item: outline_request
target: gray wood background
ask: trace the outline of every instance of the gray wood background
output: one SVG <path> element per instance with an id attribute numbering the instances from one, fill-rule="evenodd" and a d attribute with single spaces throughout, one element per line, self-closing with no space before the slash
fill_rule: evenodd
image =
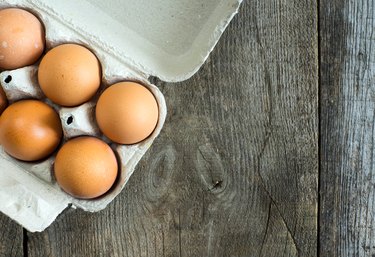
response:
<path id="1" fill-rule="evenodd" d="M 159 256 L 176 257 L 231 256 L 235 257 L 330 256 L 375 256 L 375 173 L 373 165 L 374 156 L 375 78 L 375 2 L 371 0 L 245 0 L 238 14 L 228 28 L 207 62 L 192 79 L 178 84 L 169 84 L 154 79 L 166 97 L 169 114 L 163 131 L 140 164 L 121 195 L 103 212 L 92 214 L 77 210 L 67 210 L 43 233 L 29 233 L 0 213 L 0 257 L 24 256 L 37 257 L 77 256 Z"/>

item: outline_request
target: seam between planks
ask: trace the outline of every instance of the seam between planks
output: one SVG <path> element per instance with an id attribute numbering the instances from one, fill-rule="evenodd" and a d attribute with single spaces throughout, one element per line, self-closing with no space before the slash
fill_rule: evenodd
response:
<path id="1" fill-rule="evenodd" d="M 317 12 L 316 10 L 317 15 L 316 19 L 317 19 L 316 23 L 317 33 L 317 41 L 318 47 L 317 56 L 318 60 L 317 62 L 318 68 L 317 73 L 318 71 L 318 97 L 317 101 L 318 107 L 318 160 L 318 176 L 317 209 L 317 230 L 316 228 L 317 234 L 317 256 L 320 256 L 320 232 L 321 210 L 321 195 L 320 197 L 321 189 L 321 107 L 321 69 L 321 61 L 322 63 L 321 54 L 321 31 L 320 16 L 321 18 L 320 11 L 320 0 L 317 0 Z"/>

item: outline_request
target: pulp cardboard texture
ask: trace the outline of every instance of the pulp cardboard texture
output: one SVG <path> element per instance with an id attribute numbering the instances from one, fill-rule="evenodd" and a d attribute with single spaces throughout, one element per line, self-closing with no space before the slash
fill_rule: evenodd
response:
<path id="1" fill-rule="evenodd" d="M 62 211 L 70 205 L 91 212 L 102 210 L 119 194 L 133 172 L 137 164 L 162 129 L 167 112 L 164 98 L 159 89 L 148 81 L 149 76 L 156 76 L 165 81 L 182 81 L 193 75 L 202 65 L 236 12 L 242 0 L 113 0 L 109 1 L 95 0 L 66 1 L 54 0 L 0 0 L 0 8 L 19 7 L 29 10 L 41 19 L 46 29 L 46 50 L 63 43 L 76 43 L 84 45 L 95 53 L 102 64 L 103 82 L 97 95 L 89 102 L 75 108 L 62 108 L 46 99 L 39 87 L 37 80 L 38 64 L 10 71 L 5 71 L 0 74 L 0 81 L 10 103 L 23 99 L 36 98 L 46 102 L 59 112 L 64 132 L 63 143 L 70 138 L 82 135 L 91 135 L 101 138 L 111 146 L 118 156 L 120 167 L 118 178 L 111 190 L 103 196 L 92 200 L 82 200 L 73 198 L 61 190 L 57 184 L 53 175 L 54 156 L 40 162 L 28 163 L 15 160 L 8 155 L 0 147 L 0 210 L 32 232 L 42 231 L 50 225 Z M 140 143 L 128 146 L 115 144 L 103 136 L 96 125 L 94 112 L 97 98 L 104 89 L 114 83 L 126 80 L 136 80 L 148 87 L 154 95 L 159 105 L 159 119 L 157 127 L 151 136 Z"/>

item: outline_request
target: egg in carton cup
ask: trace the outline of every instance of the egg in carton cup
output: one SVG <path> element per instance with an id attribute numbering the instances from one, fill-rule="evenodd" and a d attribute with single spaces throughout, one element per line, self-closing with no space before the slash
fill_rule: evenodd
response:
<path id="1" fill-rule="evenodd" d="M 45 102 L 54 108 L 59 114 L 63 131 L 63 143 L 72 138 L 83 136 L 92 136 L 97 137 L 108 143 L 115 152 L 119 162 L 119 175 L 114 185 L 109 192 L 98 198 L 86 200 L 73 197 L 61 190 L 54 177 L 53 170 L 53 166 L 55 154 L 47 159 L 40 162 L 27 162 L 19 161 L 8 155 L 1 147 L 0 158 L 17 165 L 11 171 L 12 173 L 19 172 L 21 176 L 25 173 L 29 173 L 37 178 L 34 183 L 40 184 L 41 187 L 49 187 L 48 191 L 58 194 L 62 194 L 62 198 L 66 198 L 65 203 L 69 203 L 84 210 L 93 212 L 101 210 L 119 194 L 129 178 L 134 171 L 136 165 L 151 145 L 153 141 L 160 132 L 163 126 L 167 113 L 165 100 L 158 88 L 142 78 L 126 77 L 120 80 L 122 81 L 135 80 L 139 81 L 152 92 L 158 104 L 159 110 L 159 117 L 157 125 L 155 129 L 149 137 L 139 143 L 132 145 L 127 145 L 117 144 L 108 139 L 101 133 L 99 128 L 95 119 L 95 109 L 98 97 L 104 89 L 110 86 L 103 83 L 100 90 L 92 100 L 76 107 L 62 107 L 52 102 L 44 96 L 38 84 L 37 75 L 38 65 L 35 65 L 11 71 L 5 71 L 0 74 L 0 78 L 1 84 L 10 103 L 25 99 L 38 99 Z"/>
<path id="2" fill-rule="evenodd" d="M 53 103 L 44 95 L 39 85 L 37 76 L 39 63 L 14 70 L 3 71 L 0 75 L 0 82 L 10 103 L 25 99 L 38 99 L 53 107 L 59 114 L 63 130 L 63 143 L 72 138 L 87 135 L 100 138 L 109 144 L 118 158 L 119 172 L 115 183 L 109 191 L 98 198 L 87 200 L 75 198 L 64 192 L 57 183 L 52 170 L 56 153 L 47 159 L 37 162 L 27 162 L 19 161 L 11 157 L 1 148 L 0 153 L 0 210 L 30 231 L 42 231 L 49 226 L 62 211 L 69 206 L 77 207 L 86 211 L 95 212 L 104 209 L 121 191 L 134 171 L 137 164 L 160 132 L 165 121 L 167 110 L 164 96 L 157 87 L 149 82 L 149 76 L 157 76 L 165 81 L 181 81 L 193 75 L 204 62 L 240 6 L 241 0 L 225 0 L 189 1 L 185 0 L 133 1 L 105 1 L 91 0 L 83 1 L 33 0 L 8 0 L 0 2 L 0 8 L 16 7 L 24 9 L 32 13 L 41 20 L 45 27 L 46 45 L 47 51 L 61 44 L 72 43 L 84 46 L 95 54 L 101 64 L 102 72 L 102 83 L 97 93 L 90 101 L 75 107 L 63 107 Z M 120 81 L 136 81 L 148 88 L 154 96 L 158 104 L 159 116 L 156 127 L 150 136 L 138 143 L 131 145 L 116 144 L 102 134 L 95 119 L 95 106 L 100 95 L 108 87 Z M 143 24 L 138 20 L 141 13 L 146 17 Z"/>

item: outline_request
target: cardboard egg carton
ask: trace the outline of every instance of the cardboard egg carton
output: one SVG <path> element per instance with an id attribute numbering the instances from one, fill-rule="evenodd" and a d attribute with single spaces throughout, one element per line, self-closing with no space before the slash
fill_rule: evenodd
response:
<path id="1" fill-rule="evenodd" d="M 75 206 L 87 211 L 98 211 L 104 209 L 107 205 L 122 189 L 133 172 L 136 165 L 141 158 L 145 153 L 162 129 L 166 116 L 166 104 L 163 96 L 157 87 L 140 78 L 138 80 L 152 92 L 158 102 L 159 110 L 159 118 L 157 126 L 151 135 L 146 139 L 139 143 L 132 145 L 124 145 L 113 143 L 101 133 L 95 119 L 95 109 L 97 100 L 102 91 L 110 85 L 103 83 L 100 89 L 92 100 L 76 107 L 67 108 L 55 104 L 45 97 L 39 86 L 37 78 L 38 64 L 15 70 L 0 72 L 0 82 L 10 104 L 23 99 L 38 99 L 45 102 L 54 108 L 59 114 L 63 130 L 63 143 L 72 138 L 80 136 L 92 136 L 100 138 L 108 143 L 113 149 L 119 160 L 119 175 L 114 185 L 108 193 L 96 199 L 83 200 L 72 197 L 61 190 L 56 181 L 53 175 L 53 166 L 55 153 L 47 159 L 40 162 L 27 162 L 19 161 L 11 157 L 2 150 L 0 154 L 2 159 L 17 164 L 21 169 L 11 171 L 23 173 L 27 172 L 44 182 L 39 186 L 50 187 L 50 191 L 59 194 L 69 202 Z M 121 81 L 129 80 L 125 76 Z"/>
<path id="2" fill-rule="evenodd" d="M 87 211 L 95 212 L 103 209 L 119 194 L 134 171 L 137 164 L 162 129 L 167 113 L 166 103 L 163 95 L 156 86 L 152 85 L 147 78 L 156 76 L 165 81 L 181 81 L 190 77 L 201 67 L 226 27 L 238 10 L 241 0 L 158 0 L 154 1 L 142 0 L 109 1 L 93 0 L 70 1 L 48 0 L 5 0 L 0 3 L 0 8 L 19 7 L 34 13 L 44 24 L 46 32 L 46 51 L 60 44 L 73 43 L 84 45 L 96 55 L 102 66 L 102 84 L 96 95 L 88 102 L 74 108 L 67 108 L 56 105 L 46 98 L 39 87 L 37 78 L 38 64 L 10 71 L 3 71 L 0 75 L 0 82 L 10 103 L 24 99 L 38 99 L 52 106 L 59 114 L 64 134 L 63 143 L 70 138 L 85 135 L 99 137 L 108 143 L 116 153 L 120 165 L 118 178 L 109 192 L 99 198 L 88 200 L 76 199 L 60 189 L 53 175 L 53 164 L 56 153 L 49 158 L 39 162 L 23 162 L 12 158 L 0 147 L 0 210 L 30 231 L 42 231 L 52 223 L 59 213 L 69 206 L 77 207 Z M 121 145 L 113 143 L 100 132 L 96 122 L 94 113 L 97 100 L 103 90 L 114 83 L 128 80 L 141 82 L 153 93 L 159 105 L 159 118 L 157 126 L 154 131 L 146 140 L 134 145 Z"/>

